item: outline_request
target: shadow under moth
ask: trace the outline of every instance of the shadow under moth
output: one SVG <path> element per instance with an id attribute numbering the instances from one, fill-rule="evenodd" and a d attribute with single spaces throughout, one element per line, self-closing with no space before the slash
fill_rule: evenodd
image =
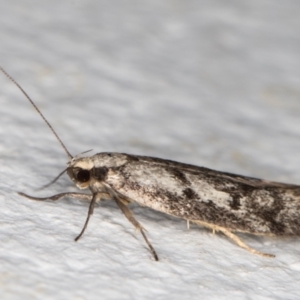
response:
<path id="1" fill-rule="evenodd" d="M 1 71 L 19 88 L 43 119 L 65 151 L 68 157 L 67 168 L 52 181 L 48 186 L 53 183 L 66 172 L 79 189 L 90 189 L 90 194 L 74 192 L 67 192 L 43 198 L 33 197 L 23 193 L 18 193 L 30 199 L 41 201 L 48 200 L 54 201 L 66 197 L 81 199 L 89 202 L 88 214 L 82 230 L 75 240 L 76 242 L 83 234 L 93 213 L 96 202 L 109 199 L 114 200 L 125 216 L 142 235 L 154 258 L 157 262 L 158 257 L 153 247 L 149 241 L 142 226 L 135 218 L 128 206 L 132 201 L 153 209 L 188 221 L 210 229 L 214 232 L 221 232 L 239 246 L 255 254 L 268 257 L 274 257 L 274 255 L 260 252 L 244 243 L 234 232 L 243 232 L 257 235 L 278 236 L 300 236 L 300 186 L 291 184 L 273 182 L 214 170 L 164 159 L 120 153 L 99 153 L 89 157 L 72 156 L 52 127 L 32 100 L 17 82 L 0 67 Z"/>

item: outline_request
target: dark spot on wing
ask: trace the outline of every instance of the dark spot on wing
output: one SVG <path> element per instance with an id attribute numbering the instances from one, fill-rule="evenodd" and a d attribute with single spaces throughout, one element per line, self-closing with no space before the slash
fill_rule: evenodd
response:
<path id="1" fill-rule="evenodd" d="M 134 155 L 126 154 L 124 152 L 124 156 L 125 154 L 128 162 L 129 163 L 134 162 L 138 162 L 139 161 L 139 157 L 138 157 Z"/>
<path id="2" fill-rule="evenodd" d="M 232 197 L 232 199 L 233 200 L 229 201 L 229 206 L 230 204 L 231 209 L 235 210 L 239 210 L 241 206 L 240 199 L 240 195 L 236 194 L 235 193 Z"/>
<path id="3" fill-rule="evenodd" d="M 191 199 L 195 199 L 199 198 L 198 194 L 193 190 L 190 188 L 185 188 L 187 189 L 183 190 L 183 194 L 187 197 L 185 198 Z"/>
<path id="4" fill-rule="evenodd" d="M 186 185 L 190 185 L 190 181 L 186 178 L 185 174 L 178 169 L 176 168 L 166 168 L 166 171 L 170 173 L 172 177 L 181 183 L 185 184 Z"/>
<path id="5" fill-rule="evenodd" d="M 252 200 L 247 203 L 248 206 L 253 213 L 267 223 L 269 227 L 271 232 L 277 235 L 281 235 L 287 230 L 286 225 L 282 222 L 278 221 L 281 217 L 277 218 L 280 216 L 281 211 L 285 209 L 285 204 L 282 200 L 284 196 L 279 188 L 266 188 L 262 191 L 265 193 L 265 198 L 270 200 L 268 201 L 270 202 L 262 204 L 260 198 L 264 196 L 256 197 L 254 193 Z"/>

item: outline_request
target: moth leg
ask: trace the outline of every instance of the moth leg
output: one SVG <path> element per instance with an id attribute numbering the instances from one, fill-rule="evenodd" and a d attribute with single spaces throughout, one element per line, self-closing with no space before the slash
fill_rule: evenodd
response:
<path id="1" fill-rule="evenodd" d="M 216 231 L 215 227 L 213 227 L 212 230 L 212 234 L 215 235 Z"/>
<path id="2" fill-rule="evenodd" d="M 156 252 L 151 244 L 148 240 L 143 228 L 139 222 L 134 218 L 133 214 L 129 208 L 124 204 L 122 200 L 117 197 L 113 197 L 116 202 L 118 206 L 126 217 L 133 225 L 136 229 L 140 231 L 153 256 L 156 261 L 158 261 L 159 260 L 157 255 Z"/>
<path id="3" fill-rule="evenodd" d="M 130 204 L 130 201 L 129 201 L 125 199 L 119 198 L 119 202 L 120 200 L 124 205 L 128 206 L 126 205 Z"/>
<path id="4" fill-rule="evenodd" d="M 78 241 L 81 236 L 82 236 L 84 232 L 87 227 L 90 217 L 93 213 L 95 204 L 98 197 L 97 193 L 96 193 L 92 195 L 92 198 L 90 203 L 87 217 L 83 228 L 79 235 L 75 238 L 75 241 Z"/>
<path id="5" fill-rule="evenodd" d="M 62 193 L 47 197 L 42 197 L 44 198 L 30 196 L 24 193 L 20 192 L 18 192 L 18 194 L 32 200 L 42 201 L 49 200 L 55 201 L 62 198 L 67 197 L 68 197 L 85 200 L 90 200 L 92 199 L 92 195 L 88 194 L 71 192 Z"/>
<path id="6" fill-rule="evenodd" d="M 216 229 L 221 232 L 236 243 L 237 245 L 246 250 L 254 254 L 266 257 L 275 257 L 275 255 L 261 252 L 253 248 L 252 248 L 243 242 L 238 236 L 234 234 L 230 231 L 225 228 L 221 227 L 218 226 Z"/>

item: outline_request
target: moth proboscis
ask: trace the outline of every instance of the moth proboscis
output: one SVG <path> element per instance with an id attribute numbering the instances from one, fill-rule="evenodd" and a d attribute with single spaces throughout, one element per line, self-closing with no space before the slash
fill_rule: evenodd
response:
<path id="1" fill-rule="evenodd" d="M 53 183 L 66 172 L 79 189 L 89 189 L 91 194 L 72 192 L 67 192 L 43 198 L 33 197 L 23 193 L 19 194 L 30 199 L 42 201 L 47 200 L 55 201 L 62 198 L 67 197 L 90 201 L 87 217 L 84 225 L 80 233 L 75 239 L 76 242 L 83 234 L 87 227 L 90 217 L 93 213 L 96 202 L 109 199 L 114 200 L 125 216 L 142 235 L 155 260 L 159 260 L 156 252 L 149 241 L 141 224 L 136 220 L 128 206 L 132 201 L 153 209 L 194 223 L 212 230 L 221 232 L 239 246 L 255 254 L 267 257 L 274 257 L 274 255 L 261 252 L 245 244 L 234 232 L 248 233 L 258 235 L 281 236 L 300 236 L 300 186 L 296 185 L 274 182 L 248 177 L 158 158 L 120 153 L 99 153 L 88 157 L 72 156 L 57 134 L 38 108 L 21 86 L 0 66 L 1 71 L 17 86 L 37 111 L 58 140 L 68 157 L 67 168 L 49 183 Z"/>

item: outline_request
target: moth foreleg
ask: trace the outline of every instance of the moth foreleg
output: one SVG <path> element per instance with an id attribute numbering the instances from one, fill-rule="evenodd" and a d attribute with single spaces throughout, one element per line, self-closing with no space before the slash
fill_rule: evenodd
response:
<path id="1" fill-rule="evenodd" d="M 190 227 L 190 220 L 186 220 L 187 222 L 187 228 L 189 231 Z"/>
<path id="2" fill-rule="evenodd" d="M 32 200 L 42 201 L 49 200 L 55 201 L 60 199 L 66 197 L 74 198 L 84 200 L 90 200 L 92 199 L 92 195 L 88 194 L 71 192 L 62 193 L 47 197 L 36 197 L 30 196 L 24 193 L 20 192 L 18 192 L 18 194 Z"/>
<path id="3" fill-rule="evenodd" d="M 78 241 L 81 236 L 82 236 L 84 232 L 87 227 L 90 217 L 93 213 L 95 204 L 98 197 L 97 193 L 94 193 L 92 196 L 92 200 L 91 200 L 89 208 L 87 217 L 83 228 L 79 235 L 75 238 L 75 241 Z"/>
<path id="4" fill-rule="evenodd" d="M 148 240 L 143 228 L 139 222 L 134 218 L 133 214 L 129 208 L 124 204 L 122 200 L 117 197 L 114 197 L 114 199 L 119 207 L 126 217 L 133 225 L 136 229 L 140 231 L 153 256 L 156 261 L 158 261 L 158 257 L 156 253 L 156 252 L 151 244 Z"/>
<path id="5" fill-rule="evenodd" d="M 229 238 L 234 241 L 237 245 L 246 250 L 254 254 L 266 257 L 275 257 L 275 255 L 261 252 L 249 246 L 242 241 L 238 236 L 234 234 L 230 231 L 225 228 L 217 226 L 216 230 L 220 231 Z"/>

